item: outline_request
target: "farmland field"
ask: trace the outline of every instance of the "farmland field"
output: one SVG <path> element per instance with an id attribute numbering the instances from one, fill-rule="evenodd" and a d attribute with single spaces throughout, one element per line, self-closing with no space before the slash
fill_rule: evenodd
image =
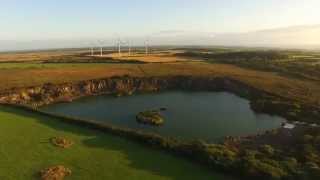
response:
<path id="1" fill-rule="evenodd" d="M 301 58 L 311 58 L 305 54 L 301 55 L 295 52 L 280 51 L 275 53 L 239 49 L 204 49 L 183 49 L 171 51 L 167 49 L 164 57 L 158 55 L 142 56 L 135 56 L 119 59 L 115 56 L 111 57 L 89 57 L 84 50 L 78 52 L 55 54 L 39 59 L 25 61 L 20 58 L 20 54 L 16 60 L 0 55 L 4 59 L 0 64 L 0 93 L 5 94 L 29 87 L 42 87 L 48 83 L 53 85 L 72 84 L 94 80 L 115 78 L 154 78 L 187 77 L 212 79 L 217 78 L 228 79 L 245 84 L 246 86 L 269 95 L 272 103 L 292 102 L 295 111 L 287 113 L 294 116 L 298 113 L 304 113 L 304 107 L 317 107 L 320 103 L 320 86 L 317 75 L 315 60 L 306 60 Z M 4 158 L 0 158 L 0 178 L 13 179 L 37 179 L 41 169 L 54 165 L 64 165 L 72 170 L 72 175 L 67 179 L 120 179 L 231 179 L 211 169 L 162 151 L 139 144 L 130 140 L 87 128 L 61 122 L 58 117 L 49 117 L 7 106 L 1 105 L 0 109 L 1 129 L 1 138 L 0 152 Z M 232 147 L 221 145 L 216 145 L 223 150 L 206 150 L 205 152 L 213 153 L 218 158 L 231 158 L 231 163 L 239 163 L 235 159 L 249 163 L 252 159 L 246 159 L 243 149 L 254 152 L 260 152 L 260 146 L 256 145 L 258 140 L 249 144 L 235 144 L 239 151 Z M 282 163 L 287 163 L 287 159 L 283 160 L 276 154 L 266 159 L 263 155 L 255 157 L 256 164 L 250 164 L 260 174 L 266 170 L 261 168 L 259 163 L 266 163 L 261 166 L 272 166 L 277 173 L 267 170 L 267 176 L 277 177 L 291 173 L 291 169 L 287 170 Z M 298 159 L 299 163 L 295 168 L 305 166 L 305 159 L 309 158 L 308 151 L 318 157 L 318 152 L 313 149 L 305 149 L 307 157 L 303 158 L 295 154 L 295 147 L 288 155 L 285 146 L 280 146 L 273 140 L 269 140 L 270 146 L 278 148 L 276 152 L 287 158 L 293 156 Z M 71 139 L 76 143 L 69 149 L 60 149 L 50 144 L 50 137 L 61 136 Z M 303 136 L 299 130 L 293 138 Z M 227 167 L 231 166 L 228 160 L 223 161 Z M 274 167 L 274 160 L 282 165 Z M 47 98 L 46 93 L 39 98 Z M 22 161 L 21 154 L 25 155 Z M 302 122 L 309 119 L 301 119 Z M 311 112 L 316 114 L 317 110 Z M 316 157 L 314 163 L 318 162 Z"/>

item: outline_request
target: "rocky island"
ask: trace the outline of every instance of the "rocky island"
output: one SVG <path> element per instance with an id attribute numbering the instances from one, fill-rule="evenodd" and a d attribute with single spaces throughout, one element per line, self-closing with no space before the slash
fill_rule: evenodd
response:
<path id="1" fill-rule="evenodd" d="M 136 117 L 137 122 L 142 124 L 146 124 L 155 126 L 159 126 L 163 125 L 164 121 L 163 117 L 162 116 L 159 111 L 153 110 L 149 110 L 147 111 L 139 112 Z"/>

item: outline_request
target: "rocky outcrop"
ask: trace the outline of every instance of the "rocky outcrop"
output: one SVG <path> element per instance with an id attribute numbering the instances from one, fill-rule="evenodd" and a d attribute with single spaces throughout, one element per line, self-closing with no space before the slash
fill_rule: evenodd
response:
<path id="1" fill-rule="evenodd" d="M 251 101 L 251 105 L 255 111 L 278 114 L 293 120 L 298 120 L 302 117 L 313 121 L 319 119 L 319 109 L 316 107 L 297 105 L 297 103 L 287 99 L 282 98 L 266 92 L 261 89 L 257 89 L 239 81 L 234 80 L 228 77 L 204 77 L 182 76 L 154 77 L 136 77 L 125 76 L 121 77 L 116 77 L 77 82 L 73 83 L 55 84 L 45 84 L 41 86 L 16 89 L 0 93 L 0 103 L 5 104 L 13 104 L 36 107 L 59 102 L 69 102 L 80 97 L 87 96 L 106 94 L 128 95 L 137 92 L 150 92 L 168 90 L 208 91 L 227 91 L 246 98 Z"/>
<path id="2" fill-rule="evenodd" d="M 103 94 L 131 94 L 135 92 L 151 92 L 163 90 L 172 90 L 176 89 L 183 90 L 192 90 L 196 91 L 207 90 L 221 91 L 225 90 L 233 92 L 237 94 L 249 95 L 252 90 L 250 91 L 248 87 L 235 81 L 230 80 L 226 78 L 214 78 L 192 77 L 179 76 L 171 77 L 132 77 L 127 76 L 123 77 L 117 77 L 85 81 L 75 83 L 53 84 L 45 84 L 41 86 L 16 89 L 11 90 L 0 94 L 0 102 L 4 103 L 26 105 L 31 105 L 36 107 L 52 103 L 64 101 L 72 101 L 72 100 L 83 96 L 87 96 Z"/>
<path id="3" fill-rule="evenodd" d="M 148 111 L 139 112 L 136 116 L 136 119 L 138 123 L 150 125 L 156 126 L 160 126 L 163 125 L 164 121 L 163 117 L 162 116 L 159 111 L 154 110 Z"/>

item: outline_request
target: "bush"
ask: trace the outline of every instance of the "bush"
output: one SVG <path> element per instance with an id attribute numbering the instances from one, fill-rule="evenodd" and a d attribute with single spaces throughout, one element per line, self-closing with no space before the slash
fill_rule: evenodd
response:
<path id="1" fill-rule="evenodd" d="M 247 173 L 247 176 L 260 177 L 264 179 L 280 179 L 285 177 L 289 175 L 288 174 L 285 169 L 282 168 L 279 163 L 273 160 L 268 159 L 260 160 L 255 158 L 255 156 L 251 156 L 253 155 L 251 153 L 248 157 L 244 158 L 243 167 L 244 172 Z"/>
<path id="2" fill-rule="evenodd" d="M 205 148 L 205 152 L 207 153 L 211 160 L 215 161 L 213 162 L 219 162 L 221 165 L 223 162 L 223 166 L 226 167 L 230 166 L 234 166 L 234 164 L 237 158 L 237 153 L 230 150 L 225 146 L 224 145 L 214 144 L 210 144 Z"/>
<path id="3" fill-rule="evenodd" d="M 268 178 L 279 179 L 283 178 L 283 177 L 287 176 L 287 174 L 284 170 L 279 167 L 273 166 L 270 164 L 259 161 L 257 161 L 254 165 L 254 167 L 253 167 L 258 173 L 264 177 Z"/>
<path id="4" fill-rule="evenodd" d="M 311 162 L 307 162 L 305 165 L 304 171 L 302 172 L 304 172 L 302 176 L 304 176 L 300 179 L 304 178 L 305 179 L 320 179 L 320 170 L 319 166 L 315 163 Z"/>
<path id="5" fill-rule="evenodd" d="M 274 148 L 270 145 L 264 145 L 260 147 L 261 151 L 265 154 L 270 155 L 268 156 L 273 156 L 275 151 Z"/>
<path id="6" fill-rule="evenodd" d="M 296 173 L 298 168 L 298 161 L 294 158 L 290 157 L 292 158 L 286 158 L 283 162 L 282 160 L 282 164 L 287 170 L 288 171 L 292 173 Z"/>

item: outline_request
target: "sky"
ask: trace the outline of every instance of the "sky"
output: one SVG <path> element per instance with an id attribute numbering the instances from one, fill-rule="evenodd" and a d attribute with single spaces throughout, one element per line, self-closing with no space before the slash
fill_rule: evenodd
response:
<path id="1" fill-rule="evenodd" d="M 90 39 L 95 42 L 98 38 L 111 40 L 118 37 L 136 39 L 138 42 L 147 37 L 157 39 L 174 36 L 180 43 L 195 43 L 192 39 L 218 36 L 222 34 L 239 34 L 291 27 L 320 25 L 320 0 L 206 0 L 109 0 L 15 0 L 0 0 L 1 5 L 0 8 L 0 49 L 6 44 L 15 44 L 19 48 L 18 42 L 24 42 L 23 46 L 29 46 L 35 48 L 40 45 L 35 44 L 51 44 L 52 47 L 67 41 L 71 45 L 82 44 Z M 200 43 L 211 43 L 204 41 Z M 164 43 L 159 40 L 159 44 Z M 173 37 L 170 41 L 174 41 Z"/>

